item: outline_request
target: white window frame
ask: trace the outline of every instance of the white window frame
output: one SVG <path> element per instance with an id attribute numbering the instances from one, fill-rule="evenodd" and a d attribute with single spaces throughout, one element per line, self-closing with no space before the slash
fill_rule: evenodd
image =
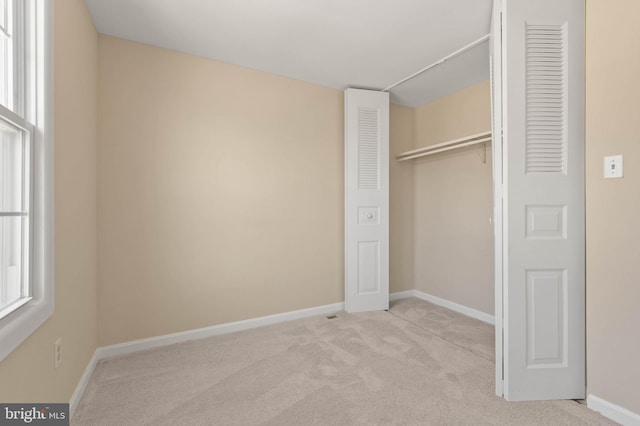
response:
<path id="1" fill-rule="evenodd" d="M 25 56 L 25 67 L 18 72 L 23 81 L 19 90 L 23 90 L 23 96 L 18 96 L 18 108 L 23 113 L 12 117 L 3 109 L 2 116 L 9 121 L 19 121 L 16 116 L 28 117 L 33 126 L 31 154 L 31 172 L 32 192 L 31 196 L 30 263 L 30 299 L 22 306 L 0 320 L 0 361 L 4 359 L 46 321 L 54 312 L 54 183 L 53 72 L 53 2 L 49 0 L 18 0 L 26 3 L 25 23 L 28 18 L 34 25 L 27 29 L 29 41 L 25 47 L 31 54 Z"/>

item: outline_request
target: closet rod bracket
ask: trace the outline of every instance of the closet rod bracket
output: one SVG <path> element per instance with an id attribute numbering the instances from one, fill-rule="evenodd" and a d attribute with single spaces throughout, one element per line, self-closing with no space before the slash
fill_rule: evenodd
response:
<path id="1" fill-rule="evenodd" d="M 486 146 L 486 142 L 481 143 L 483 144 L 479 144 L 475 147 L 479 157 L 483 164 L 486 164 L 487 155 Z"/>

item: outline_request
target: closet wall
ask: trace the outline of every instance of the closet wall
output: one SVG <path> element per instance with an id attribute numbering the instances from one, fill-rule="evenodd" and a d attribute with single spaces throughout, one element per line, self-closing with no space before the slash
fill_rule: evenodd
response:
<path id="1" fill-rule="evenodd" d="M 404 162 L 403 167 L 411 168 L 413 162 L 414 222 L 414 289 L 493 315 L 494 310 L 493 257 L 493 229 L 490 219 L 492 215 L 492 179 L 491 144 L 487 144 L 486 162 L 481 161 L 480 151 L 482 146 L 464 148 Z M 490 87 L 487 81 L 414 109 L 414 149 L 490 130 Z"/>
<path id="2" fill-rule="evenodd" d="M 389 250 L 389 293 L 395 293 L 414 289 L 414 259 L 413 255 L 414 235 L 414 193 L 413 168 L 409 164 L 396 161 L 395 154 L 413 149 L 415 128 L 415 109 L 392 104 L 390 104 L 390 155 L 389 164 L 390 196 Z"/>

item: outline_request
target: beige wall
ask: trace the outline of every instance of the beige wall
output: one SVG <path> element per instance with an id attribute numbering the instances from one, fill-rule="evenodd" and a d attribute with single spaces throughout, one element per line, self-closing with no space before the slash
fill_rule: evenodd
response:
<path id="1" fill-rule="evenodd" d="M 97 211 L 96 207 L 97 155 L 97 35 L 83 0 L 56 0 L 55 5 L 55 249 L 55 314 L 21 345 L 0 363 L 0 402 L 68 402 L 96 347 L 97 326 L 96 299 L 97 267 Z M 59 336 L 63 340 L 63 361 L 57 370 L 53 366 L 53 344 Z"/>
<path id="2" fill-rule="evenodd" d="M 489 220 L 492 215 L 492 179 L 491 144 L 487 144 L 486 163 L 482 162 L 477 148 L 463 148 L 413 160 L 414 174 L 414 218 L 415 234 L 414 251 L 415 273 L 415 289 L 493 315 L 494 311 L 493 256 L 493 231 Z M 425 146 L 491 130 L 489 81 L 468 88 L 415 109 L 415 148 Z"/>
<path id="3" fill-rule="evenodd" d="M 640 26 L 636 23 L 640 12 L 640 3 L 636 0 L 587 0 L 586 130 L 587 228 L 587 377 L 589 393 L 640 414 L 640 335 L 638 329 L 640 322 L 640 225 L 640 55 Z M 603 156 L 624 154 L 624 179 L 603 179 Z"/>
<path id="4" fill-rule="evenodd" d="M 414 260 L 413 255 L 414 233 L 414 205 L 413 168 L 410 162 L 399 163 L 395 159 L 396 154 L 412 149 L 414 140 L 415 109 L 391 104 L 390 109 L 390 162 L 389 166 L 390 192 L 390 224 L 389 284 L 391 293 L 412 290 L 414 286 Z"/>
<path id="5" fill-rule="evenodd" d="M 341 91 L 101 35 L 99 39 L 99 318 L 99 345 L 105 345 L 343 301 L 343 229 L 343 96 Z"/>

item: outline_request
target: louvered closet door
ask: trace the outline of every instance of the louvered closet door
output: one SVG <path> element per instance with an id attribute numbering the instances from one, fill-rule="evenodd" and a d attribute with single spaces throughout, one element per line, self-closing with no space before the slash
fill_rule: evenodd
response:
<path id="1" fill-rule="evenodd" d="M 345 311 L 354 312 L 388 309 L 389 299 L 389 148 L 389 94 L 385 92 L 351 89 L 345 91 L 345 253 Z"/>
<path id="2" fill-rule="evenodd" d="M 584 177 L 584 0 L 505 0 L 503 4 L 503 103 L 504 145 L 503 149 L 505 245 L 504 250 L 504 397 L 509 400 L 560 399 L 585 398 L 585 258 Z"/>

